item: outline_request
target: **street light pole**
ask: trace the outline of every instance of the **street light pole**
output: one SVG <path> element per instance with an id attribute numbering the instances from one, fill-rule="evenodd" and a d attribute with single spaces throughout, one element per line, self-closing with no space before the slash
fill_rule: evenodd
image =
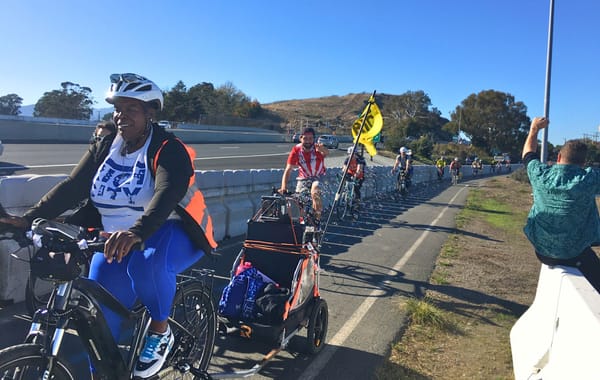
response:
<path id="1" fill-rule="evenodd" d="M 544 117 L 549 119 L 550 92 L 551 82 L 552 51 L 553 33 L 554 4 L 554 0 L 550 0 L 549 24 L 548 31 L 547 59 L 546 72 L 545 94 L 544 107 Z M 547 149 L 548 131 L 548 127 L 543 129 L 541 149 L 541 159 L 543 163 L 547 162 L 548 154 Z"/>

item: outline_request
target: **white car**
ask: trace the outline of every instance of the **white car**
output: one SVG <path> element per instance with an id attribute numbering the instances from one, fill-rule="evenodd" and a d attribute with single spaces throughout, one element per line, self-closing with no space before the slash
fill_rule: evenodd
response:
<path id="1" fill-rule="evenodd" d="M 339 141 L 338 141 L 337 137 L 336 137 L 332 135 L 322 135 L 318 137 L 317 143 L 322 144 L 327 148 L 332 149 L 337 149 L 339 145 Z"/>
<path id="2" fill-rule="evenodd" d="M 170 122 L 165 120 L 162 120 L 158 122 L 158 125 L 166 129 L 170 129 L 172 126 Z"/>

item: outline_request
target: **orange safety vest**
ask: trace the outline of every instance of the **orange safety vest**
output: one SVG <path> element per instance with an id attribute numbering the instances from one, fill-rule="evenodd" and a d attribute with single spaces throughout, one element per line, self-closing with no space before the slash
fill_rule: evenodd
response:
<path id="1" fill-rule="evenodd" d="M 199 188 L 195 185 L 195 172 L 190 178 L 190 179 L 186 193 L 178 204 L 178 205 L 184 209 L 186 213 L 190 215 L 202 230 L 209 245 L 214 249 L 217 247 L 217 243 L 214 239 L 213 226 L 212 219 L 206 207 L 203 195 Z M 194 160 L 196 156 L 194 149 L 183 143 L 180 139 L 176 138 L 185 148 L 187 152 L 193 168 L 194 168 Z M 155 155 L 153 165 L 153 172 L 156 173 L 159 155 L 163 148 L 169 140 L 164 140 Z"/>
<path id="2" fill-rule="evenodd" d="M 354 154 L 353 156 L 349 161 L 347 165 L 348 167 L 347 173 L 351 175 L 355 175 L 358 169 L 358 160 Z M 364 177 L 364 166 L 363 164 L 363 169 L 360 174 L 357 178 L 359 179 L 363 179 Z"/>

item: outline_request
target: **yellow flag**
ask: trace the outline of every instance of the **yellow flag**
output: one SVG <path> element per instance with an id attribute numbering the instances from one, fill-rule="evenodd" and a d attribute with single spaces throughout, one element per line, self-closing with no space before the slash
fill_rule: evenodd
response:
<path id="1" fill-rule="evenodd" d="M 383 126 L 383 119 L 379 108 L 377 105 L 373 96 L 369 98 L 370 108 L 368 104 L 359 117 L 354 123 L 352 127 L 352 134 L 355 142 L 362 123 L 364 118 L 366 118 L 359 142 L 364 145 L 369 155 L 373 156 L 377 154 L 375 146 L 372 139 L 379 134 Z"/>

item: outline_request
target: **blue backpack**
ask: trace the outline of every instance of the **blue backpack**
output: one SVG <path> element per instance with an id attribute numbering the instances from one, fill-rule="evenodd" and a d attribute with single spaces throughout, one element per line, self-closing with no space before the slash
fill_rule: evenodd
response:
<path id="1" fill-rule="evenodd" d="M 260 272 L 255 268 L 248 268 L 231 279 L 230 283 L 224 288 L 219 304 L 219 314 L 225 317 L 250 321 L 256 318 L 258 312 L 256 304 L 257 299 L 267 284 Z"/>

